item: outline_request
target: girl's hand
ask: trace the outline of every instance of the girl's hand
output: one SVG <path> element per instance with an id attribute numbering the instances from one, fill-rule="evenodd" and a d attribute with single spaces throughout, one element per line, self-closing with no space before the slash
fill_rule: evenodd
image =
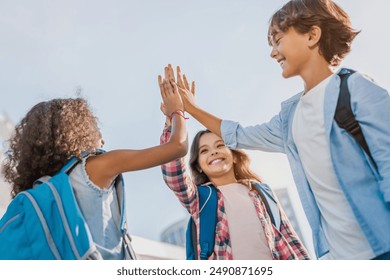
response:
<path id="1" fill-rule="evenodd" d="M 163 104 L 160 107 L 162 111 L 167 117 L 171 116 L 172 113 L 179 110 L 183 111 L 185 109 L 184 108 L 177 86 L 174 81 L 170 80 L 162 79 L 162 78 L 159 74 L 158 79 L 158 81 L 160 88 L 161 95 L 163 100 Z M 168 70 L 166 66 L 165 72 L 167 73 Z"/>
<path id="2" fill-rule="evenodd" d="M 169 127 L 171 124 L 170 116 L 167 114 L 167 110 L 165 104 L 162 102 L 161 101 L 160 108 L 161 112 L 166 116 L 165 125 L 165 127 Z"/>
<path id="3" fill-rule="evenodd" d="M 174 71 L 171 64 L 168 64 L 164 69 L 164 79 L 169 81 L 171 80 L 175 82 L 176 84 L 175 78 Z"/>
<path id="4" fill-rule="evenodd" d="M 165 115 L 163 116 L 169 117 L 168 113 L 167 115 L 167 110 L 165 104 L 162 102 L 161 101 L 160 108 L 161 112 Z"/>

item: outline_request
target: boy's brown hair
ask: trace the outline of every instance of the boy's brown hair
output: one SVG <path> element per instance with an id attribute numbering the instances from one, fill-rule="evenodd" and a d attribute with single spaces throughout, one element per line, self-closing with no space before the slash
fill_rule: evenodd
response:
<path id="1" fill-rule="evenodd" d="M 360 31 L 356 31 L 351 27 L 351 23 L 348 14 L 339 6 L 331 0 L 292 0 L 287 3 L 272 16 L 269 23 L 268 40 L 271 45 L 274 40 L 274 36 L 279 32 L 285 32 L 292 26 L 296 31 L 303 34 L 309 32 L 313 26 L 318 26 L 322 31 L 320 40 L 318 44 L 320 53 L 330 65 L 335 66 L 339 65 L 342 59 L 350 52 L 352 42 Z"/>

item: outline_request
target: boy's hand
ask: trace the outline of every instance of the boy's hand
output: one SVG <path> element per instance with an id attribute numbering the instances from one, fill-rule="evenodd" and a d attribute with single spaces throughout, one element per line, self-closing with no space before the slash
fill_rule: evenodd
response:
<path id="1" fill-rule="evenodd" d="M 184 105 L 184 109 L 190 113 L 191 109 L 196 105 L 195 98 L 195 84 L 194 80 L 191 84 L 191 88 L 188 81 L 185 75 L 182 75 L 181 70 L 179 66 L 177 66 L 177 79 L 178 91 L 182 99 L 182 101 Z"/>

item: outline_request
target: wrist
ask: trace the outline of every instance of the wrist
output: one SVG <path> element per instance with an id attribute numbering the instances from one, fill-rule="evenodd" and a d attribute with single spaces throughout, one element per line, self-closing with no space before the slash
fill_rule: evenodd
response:
<path id="1" fill-rule="evenodd" d="M 170 114 L 169 119 L 170 123 L 171 123 L 174 116 L 176 115 L 185 119 L 185 120 L 189 119 L 185 116 L 185 114 L 184 110 L 180 109 L 179 109 L 175 111 L 174 111 Z"/>
<path id="2" fill-rule="evenodd" d="M 171 121 L 169 117 L 167 116 L 166 115 L 165 123 L 164 127 L 169 127 L 171 125 Z"/>
<path id="3" fill-rule="evenodd" d="M 185 108 L 185 112 L 187 112 L 187 113 L 192 115 L 196 110 L 197 109 L 197 105 L 193 103 L 189 103 L 187 104 L 186 104 Z"/>

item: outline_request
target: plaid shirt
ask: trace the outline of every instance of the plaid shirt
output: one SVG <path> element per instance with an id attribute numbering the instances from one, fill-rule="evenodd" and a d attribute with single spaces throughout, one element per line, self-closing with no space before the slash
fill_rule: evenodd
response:
<path id="1" fill-rule="evenodd" d="M 273 259 L 278 260 L 301 259 L 309 259 L 309 254 L 293 229 L 279 203 L 279 208 L 281 216 L 281 225 L 279 230 L 273 225 L 266 209 L 265 205 L 257 191 L 249 187 L 247 192 L 253 203 L 263 228 L 270 251 Z M 186 169 L 185 157 L 183 157 L 168 163 L 161 166 L 164 180 L 193 218 L 197 229 L 197 237 L 199 241 L 199 212 L 198 191 L 196 186 L 187 172 Z M 225 210 L 222 193 L 217 189 L 218 204 L 217 211 L 217 220 L 214 251 L 208 259 L 229 260 L 233 259 L 227 216 Z M 160 139 L 160 143 L 165 143 L 169 140 L 170 134 L 170 128 L 165 128 Z M 200 247 L 198 241 L 198 259 L 200 256 Z"/>

